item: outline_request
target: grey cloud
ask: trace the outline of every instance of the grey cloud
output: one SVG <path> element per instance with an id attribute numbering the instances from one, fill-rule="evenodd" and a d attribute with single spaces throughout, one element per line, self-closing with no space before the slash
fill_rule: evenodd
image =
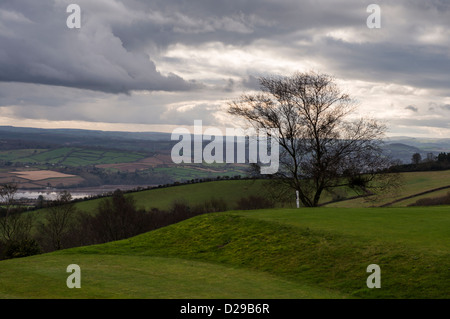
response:
<path id="1" fill-rule="evenodd" d="M 226 92 L 232 92 L 234 90 L 235 86 L 235 81 L 232 79 L 228 79 L 225 86 L 223 90 Z"/>
<path id="2" fill-rule="evenodd" d="M 325 1 L 320 4 L 308 1 L 287 0 L 273 1 L 266 0 L 250 1 L 245 0 L 223 1 L 195 0 L 183 2 L 175 1 L 127 1 L 127 6 L 132 10 L 138 10 L 143 13 L 143 18 L 139 18 L 127 23 L 115 23 L 112 28 L 114 33 L 123 41 L 126 47 L 135 49 L 152 44 L 163 49 L 174 43 L 181 43 L 191 45 L 213 41 L 244 46 L 261 39 L 279 40 L 297 33 L 303 30 L 313 30 L 330 29 L 359 24 L 365 20 L 365 9 L 367 5 L 361 4 L 356 4 L 352 1 Z"/>
<path id="3" fill-rule="evenodd" d="M 25 18 L 3 23 L 12 30 L 13 35 L 0 34 L 0 81 L 12 81 L 66 86 L 115 93 L 136 90 L 156 90 L 181 91 L 199 88 L 200 84 L 192 81 L 186 81 L 175 74 L 161 75 L 149 54 L 159 54 L 172 44 L 180 43 L 190 45 L 216 41 L 246 47 L 261 39 L 272 41 L 273 46 L 289 47 L 301 57 L 320 60 L 333 67 L 336 74 L 379 81 L 387 77 L 391 80 L 416 86 L 437 87 L 446 87 L 449 79 L 448 47 L 427 47 L 390 42 L 357 44 L 338 41 L 326 36 L 327 32 L 342 28 L 364 29 L 367 16 L 365 9 L 369 3 L 349 1 L 328 1 L 316 2 L 291 0 L 271 1 L 251 1 L 237 0 L 229 2 L 221 1 L 194 0 L 186 2 L 154 0 L 78 1 L 82 9 L 83 22 L 81 30 L 68 30 L 65 26 L 66 13 L 65 8 L 70 1 L 10 1 L 2 3 L 0 9 L 12 16 Z M 446 8 L 445 2 L 434 0 L 425 5 L 418 1 L 409 1 L 407 7 L 402 7 L 403 0 L 396 3 L 412 17 L 421 14 L 430 19 L 436 17 L 430 13 L 435 7 Z M 388 17 L 390 10 L 397 14 L 398 7 L 383 2 L 379 3 Z M 311 44 L 306 47 L 295 43 L 302 39 Z M 437 16 L 440 22 L 446 15 L 442 14 Z M 432 21 L 420 24 L 429 25 Z"/>
<path id="4" fill-rule="evenodd" d="M 433 102 L 429 102 L 428 105 L 428 110 L 431 111 L 440 111 L 438 110 L 450 111 L 450 104 L 439 103 Z"/>
<path id="5" fill-rule="evenodd" d="M 219 107 L 209 104 L 204 103 L 200 103 L 188 110 L 184 111 L 177 109 L 171 109 L 166 111 L 161 115 L 161 119 L 176 125 L 192 125 L 195 120 L 202 120 L 203 125 L 212 125 L 216 124 L 214 119 L 214 115 L 219 109 Z"/>
<path id="6" fill-rule="evenodd" d="M 106 94 L 98 92 L 88 91 L 60 86 L 58 87 L 35 84 L 29 84 L 13 82 L 9 82 L 7 83 L 0 83 L 0 107 L 7 107 L 13 105 L 22 105 L 30 107 L 33 106 L 44 106 L 50 109 L 60 107 L 74 101 L 78 103 L 84 103 L 94 97 L 98 99 L 105 98 Z"/>
<path id="7" fill-rule="evenodd" d="M 236 66 L 208 64 L 197 60 L 195 65 L 180 49 L 176 58 L 164 56 L 168 49 L 178 44 L 186 46 L 193 52 L 204 44 L 219 43 L 225 50 L 229 44 L 235 52 L 247 50 L 266 54 L 269 61 L 288 60 L 288 65 L 310 61 L 324 68 L 318 71 L 334 74 L 338 79 L 405 86 L 422 89 L 426 88 L 444 98 L 448 96 L 450 79 L 449 43 L 447 35 L 450 18 L 450 3 L 443 0 L 419 0 L 379 1 L 382 11 L 382 30 L 368 30 L 365 23 L 368 15 L 365 8 L 374 1 L 352 1 L 244 0 L 222 1 L 200 0 L 181 1 L 173 0 L 75 0 L 82 7 L 82 29 L 69 31 L 66 26 L 66 6 L 75 1 L 65 0 L 2 0 L 0 8 L 0 106 L 14 106 L 13 113 L 20 117 L 139 123 L 182 123 L 197 118 L 213 124 L 216 109 L 213 102 L 230 96 L 238 91 L 259 89 L 258 76 L 269 74 L 278 69 L 276 65 L 261 70 L 251 63 L 236 62 Z M 177 66 L 182 66 L 183 70 L 178 70 L 178 74 L 188 74 L 193 80 L 201 74 L 213 78 L 205 83 L 198 79 L 189 81 L 177 74 Z M 184 101 L 197 106 L 183 111 L 169 107 Z M 450 108 L 447 103 L 428 106 L 442 113 Z M 331 34 L 336 31 L 348 33 L 350 38 L 340 40 Z M 134 91 L 146 90 L 154 92 L 141 100 Z M 406 108 L 417 113 L 416 100 L 412 100 Z M 422 122 L 427 125 L 443 125 L 441 120 L 434 122 Z M 159 91 L 175 92 L 169 97 Z M 172 72 L 161 70 L 166 65 Z M 102 101 L 101 105 L 94 104 L 95 100 Z M 36 107 L 32 112 L 27 106 Z M 426 102 L 420 109 L 425 110 Z"/>
<path id="8" fill-rule="evenodd" d="M 235 80 L 230 78 L 226 80 L 222 90 L 225 92 L 241 92 L 244 90 L 259 90 L 260 88 L 259 78 L 253 75 L 249 75 L 247 76 L 242 77 L 238 80 Z"/>
<path id="9" fill-rule="evenodd" d="M 322 45 L 319 53 L 322 59 L 327 59 L 332 66 L 343 76 L 371 81 L 396 83 L 401 84 L 424 88 L 443 89 L 447 89 L 450 78 L 450 66 L 448 54 L 440 50 L 433 50 L 429 48 L 419 47 L 407 45 L 397 45 L 394 43 L 360 44 L 348 43 L 332 39 L 326 39 Z"/>
<path id="10" fill-rule="evenodd" d="M 401 126 L 409 126 L 410 128 L 419 127 L 442 128 L 450 128 L 450 123 L 449 123 L 447 118 L 443 116 L 442 116 L 438 118 L 427 119 L 429 118 L 409 118 L 393 119 L 388 122 L 391 124 L 393 124 Z"/>
<path id="11" fill-rule="evenodd" d="M 410 110 L 414 112 L 418 112 L 418 108 L 412 105 L 407 105 L 409 106 L 405 107 L 405 109 Z"/>
<path id="12" fill-rule="evenodd" d="M 96 21 L 94 15 L 86 15 L 83 21 L 81 29 L 68 29 L 65 21 L 68 15 L 65 11 L 66 6 L 53 4 L 52 1 L 19 1 L 3 3 L 0 9 L 4 16 L 14 16 L 18 13 L 26 19 L 1 22 L 12 31 L 12 35 L 6 32 L 0 32 L 0 82 L 11 82 L 36 83 L 47 85 L 63 86 L 114 93 L 128 93 L 133 90 L 151 90 L 184 91 L 196 88 L 198 84 L 193 81 L 186 81 L 175 74 L 162 75 L 148 56 L 141 52 L 135 52 L 127 51 L 122 45 L 121 40 L 114 35 L 108 26 Z"/>
<path id="13" fill-rule="evenodd" d="M 243 86 L 246 88 L 253 90 L 258 90 L 261 88 L 260 85 L 259 78 L 253 75 L 249 75 L 243 79 L 242 82 Z"/>
<path id="14" fill-rule="evenodd" d="M 181 95 L 168 92 L 154 92 L 150 94 L 113 95 L 97 91 L 86 91 L 74 88 L 45 86 L 33 84 L 9 83 L 0 83 L 0 115 L 6 107 L 8 116 L 19 119 L 26 119 L 60 121 L 81 121 L 94 122 L 117 123 L 191 125 L 194 120 L 202 119 L 205 125 L 212 125 L 215 120 L 215 113 L 220 108 L 212 99 L 210 104 L 201 100 L 205 94 L 203 90 L 186 92 Z"/>
<path id="15" fill-rule="evenodd" d="M 445 110 L 450 111 L 450 104 L 444 104 L 440 105 L 441 108 Z"/>

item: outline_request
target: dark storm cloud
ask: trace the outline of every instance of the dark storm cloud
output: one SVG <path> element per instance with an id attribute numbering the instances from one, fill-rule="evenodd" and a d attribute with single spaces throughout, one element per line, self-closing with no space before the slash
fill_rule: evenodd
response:
<path id="1" fill-rule="evenodd" d="M 174 74 L 162 75 L 148 56 L 141 52 L 129 52 L 122 45 L 121 40 L 114 35 L 107 24 L 102 24 L 100 20 L 96 20 L 94 13 L 88 14 L 83 10 L 83 21 L 81 29 L 69 29 L 66 25 L 66 5 L 60 2 L 46 1 L 12 1 L 1 4 L 0 61 L 0 82 L 15 82 L 34 83 L 94 90 L 113 93 L 127 93 L 132 90 L 161 90 L 172 91 L 187 90 L 197 87 L 198 83 L 186 81 Z"/>
<path id="2" fill-rule="evenodd" d="M 163 50 L 172 44 L 179 43 L 189 45 L 197 45 L 210 42 L 218 42 L 241 46 L 247 46 L 261 39 L 280 42 L 287 46 L 292 40 L 298 40 L 299 33 L 310 39 L 313 33 L 325 29 L 334 29 L 352 25 L 365 25 L 367 4 L 350 1 L 313 1 L 281 0 L 277 1 L 265 0 L 244 0 L 222 1 L 201 0 L 181 1 L 127 1 L 123 0 L 128 9 L 142 14 L 146 18 L 140 18 L 124 23 L 115 23 L 112 27 L 113 33 L 122 40 L 125 47 L 134 50 L 150 46 Z"/>
<path id="3" fill-rule="evenodd" d="M 447 47 L 407 45 L 390 41 L 379 43 L 350 43 L 337 40 L 326 36 L 327 32 L 347 27 L 363 29 L 368 15 L 365 9 L 370 2 L 338 1 L 301 1 L 295 0 L 273 1 L 247 1 L 242 0 L 228 1 L 195 0 L 189 1 L 140 1 L 136 0 L 108 1 L 78 1 L 82 9 L 82 27 L 78 30 L 69 30 L 64 23 L 68 15 L 65 10 L 70 1 L 3 1 L 0 7 L 2 14 L 0 38 L 0 81 L 11 81 L 66 86 L 115 93 L 136 90 L 159 90 L 176 91 L 197 88 L 200 84 L 185 80 L 175 74 L 161 74 L 149 53 L 158 54 L 170 45 L 179 43 L 191 45 L 217 41 L 226 44 L 249 46 L 257 40 L 264 39 L 275 44 L 295 48 L 305 57 L 315 57 L 329 62 L 339 74 L 380 81 L 385 76 L 391 81 L 430 87 L 446 85 L 450 68 Z M 431 1 L 424 4 L 419 1 L 410 1 L 405 13 L 412 20 L 422 12 L 432 13 L 438 8 L 443 12 L 449 8 L 445 1 Z M 388 12 L 398 10 L 404 0 L 392 5 L 380 0 L 380 5 Z M 307 48 L 293 44 L 302 39 L 314 45 Z M 422 21 L 421 25 L 426 25 L 434 21 Z M 394 22 L 387 20 L 387 29 Z M 313 37 L 318 37 L 317 43 L 313 43 Z"/>

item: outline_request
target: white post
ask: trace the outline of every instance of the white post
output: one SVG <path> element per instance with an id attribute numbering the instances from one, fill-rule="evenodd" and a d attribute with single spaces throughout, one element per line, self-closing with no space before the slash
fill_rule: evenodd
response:
<path id="1" fill-rule="evenodd" d="M 299 191 L 296 191 L 296 203 L 298 209 L 300 204 L 299 197 Z"/>

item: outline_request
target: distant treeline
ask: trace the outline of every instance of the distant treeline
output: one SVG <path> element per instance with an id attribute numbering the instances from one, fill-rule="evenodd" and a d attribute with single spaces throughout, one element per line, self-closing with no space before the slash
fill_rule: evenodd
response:
<path id="1" fill-rule="evenodd" d="M 432 156 L 429 157 L 424 160 L 419 159 L 415 163 L 407 164 L 397 165 L 391 166 L 389 170 L 393 172 L 406 172 L 427 171 L 431 171 L 450 170 L 450 153 L 441 152 L 437 157 Z M 414 153 L 413 157 L 414 159 L 414 155 L 418 155 Z"/>

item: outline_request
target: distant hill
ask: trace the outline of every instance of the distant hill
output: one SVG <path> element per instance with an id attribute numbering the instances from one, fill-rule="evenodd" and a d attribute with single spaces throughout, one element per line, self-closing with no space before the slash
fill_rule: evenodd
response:
<path id="1" fill-rule="evenodd" d="M 0 141 L 3 143 L 8 140 L 19 140 L 25 143 L 30 142 L 48 145 L 57 145 L 86 146 L 138 151 L 150 151 L 154 152 L 165 151 L 169 151 L 174 142 L 171 139 L 171 133 L 153 132 L 130 132 L 108 131 L 73 129 L 52 129 L 30 128 L 7 126 L 0 126 Z M 386 139 L 385 149 L 393 158 L 398 159 L 405 163 L 410 163 L 412 155 L 417 152 L 424 157 L 430 152 L 436 155 L 441 152 L 450 152 L 450 138 L 417 138 L 400 136 Z"/>
<path id="2" fill-rule="evenodd" d="M 26 128 L 7 126 L 0 126 L 0 140 L 4 143 L 7 141 L 20 141 L 25 144 L 32 142 L 36 149 L 39 144 L 45 147 L 58 145 L 73 146 L 101 147 L 101 148 L 149 152 L 160 151 L 167 151 L 171 149 L 170 134 L 166 133 L 152 132 L 122 132 L 73 129 L 52 129 Z"/>
<path id="3" fill-rule="evenodd" d="M 172 141 L 170 133 L 150 132 L 114 132 L 72 129 L 47 129 L 0 126 L 0 181 L 4 183 L 14 181 L 23 189 L 31 189 L 47 187 L 63 188 L 68 187 L 99 187 L 103 185 L 137 185 L 141 186 L 158 185 L 191 180 L 209 178 L 243 176 L 247 175 L 247 168 L 245 164 L 193 164 L 179 165 L 172 162 L 171 155 L 172 147 L 179 141 Z M 71 175 L 77 177 L 69 179 L 26 179 L 20 178 L 16 175 L 24 170 L 28 171 L 49 170 Z"/>
<path id="4" fill-rule="evenodd" d="M 83 183 L 76 181 L 44 181 L 39 185 L 26 184 L 22 187 L 61 186 L 99 186 L 104 184 L 141 185 L 155 185 L 189 180 L 199 178 L 215 178 L 219 176 L 227 176 L 246 175 L 248 172 L 245 165 L 233 164 L 213 164 L 206 167 L 202 165 L 175 165 L 171 160 L 171 148 L 179 141 L 171 141 L 171 133 L 153 132 L 129 132 L 107 131 L 75 129 L 49 129 L 0 126 L 0 168 L 4 169 L 0 179 L 11 179 L 10 173 L 15 170 L 32 169 L 57 170 L 61 173 L 76 175 L 83 179 Z M 384 148 L 386 154 L 404 164 L 410 164 L 413 153 L 420 153 L 424 159 L 431 152 L 435 157 L 441 152 L 450 152 L 450 139 L 432 139 L 404 137 L 387 138 Z M 204 145 L 210 142 L 204 140 Z M 226 152 L 224 147 L 224 156 Z"/>
<path id="5" fill-rule="evenodd" d="M 411 158 L 414 153 L 418 153 L 421 154 L 422 158 L 426 158 L 427 154 L 431 153 L 435 156 L 442 152 L 450 152 L 450 138 L 438 138 L 434 139 L 430 138 L 423 138 L 401 137 L 395 137 L 386 139 L 385 149 L 393 158 L 401 160 L 405 164 L 411 163 Z"/>
<path id="6" fill-rule="evenodd" d="M 408 145 L 401 143 L 389 143 L 384 146 L 385 153 L 389 155 L 394 159 L 399 160 L 403 163 L 410 163 L 411 161 L 412 155 L 416 153 L 425 153 L 420 148 L 413 146 Z"/>
<path id="7" fill-rule="evenodd" d="M 429 152 L 448 152 L 450 149 L 450 138 L 424 138 L 402 137 L 394 137 L 386 139 L 390 143 L 400 143 L 412 146 L 419 148 L 425 152 L 431 151 Z"/>

